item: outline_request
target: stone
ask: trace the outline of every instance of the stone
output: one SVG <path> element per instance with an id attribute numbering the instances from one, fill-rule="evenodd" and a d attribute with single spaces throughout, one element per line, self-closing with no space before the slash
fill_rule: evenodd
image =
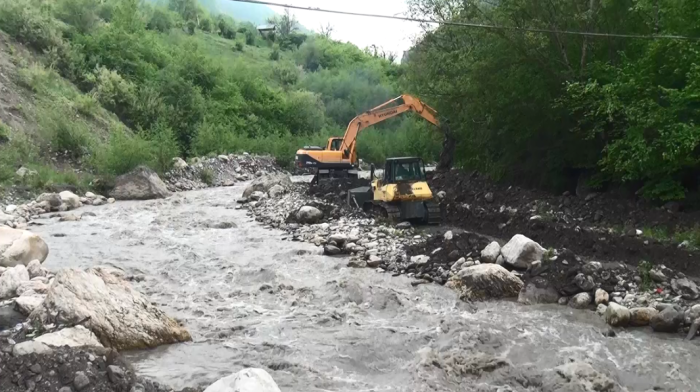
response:
<path id="1" fill-rule="evenodd" d="M 667 281 L 667 277 L 663 274 L 663 272 L 655 268 L 650 270 L 650 276 L 654 282 L 659 283 L 663 283 Z"/>
<path id="2" fill-rule="evenodd" d="M 61 198 L 62 203 L 66 205 L 69 210 L 79 208 L 83 205 L 81 204 L 79 196 L 69 191 L 64 191 L 59 193 L 59 197 Z"/>
<path id="3" fill-rule="evenodd" d="M 584 275 L 583 273 L 579 273 L 574 277 L 574 282 L 581 290 L 586 291 L 591 291 L 596 288 L 596 284 L 592 276 L 588 275 Z"/>
<path id="4" fill-rule="evenodd" d="M 348 262 L 347 266 L 351 268 L 367 268 L 367 263 L 365 260 L 357 259 L 353 259 Z"/>
<path id="5" fill-rule="evenodd" d="M 171 195 L 166 186 L 157 174 L 152 170 L 144 166 L 139 166 L 131 172 L 117 177 L 115 181 L 115 186 L 109 195 L 113 198 L 119 200 L 144 200 L 165 198 Z"/>
<path id="6" fill-rule="evenodd" d="M 500 255 L 501 251 L 501 248 L 498 242 L 493 241 L 481 251 L 481 257 L 480 259 L 482 263 L 495 263 Z"/>
<path id="7" fill-rule="evenodd" d="M 284 195 L 286 191 L 284 187 L 281 185 L 277 184 L 270 188 L 268 192 L 269 196 L 274 199 L 278 198 Z"/>
<path id="8" fill-rule="evenodd" d="M 73 214 L 63 214 L 59 220 L 61 222 L 73 222 L 80 221 L 81 219 L 81 217 Z"/>
<path id="9" fill-rule="evenodd" d="M 242 370 L 237 373 L 217 381 L 213 384 L 206 388 L 204 392 L 281 392 L 279 388 L 273 379 L 265 370 L 252 368 Z"/>
<path id="10" fill-rule="evenodd" d="M 588 308 L 591 303 L 591 296 L 588 292 L 584 292 L 575 295 L 570 299 L 568 305 L 575 309 L 584 309 Z"/>
<path id="11" fill-rule="evenodd" d="M 29 281 L 29 274 L 25 266 L 21 264 L 7 269 L 0 277 L 0 299 L 5 299 L 15 297 L 17 288 L 23 283 L 21 282 Z"/>
<path id="12" fill-rule="evenodd" d="M 0 212 L 0 225 L 4 225 L 10 222 L 13 222 L 16 218 L 15 216 L 6 214 L 2 212 Z"/>
<path id="13" fill-rule="evenodd" d="M 687 324 L 691 324 L 700 317 L 700 304 L 695 304 L 697 305 L 693 305 L 690 309 L 686 310 L 685 315 L 685 323 Z"/>
<path id="14" fill-rule="evenodd" d="M 672 307 L 668 307 L 651 318 L 650 323 L 651 326 L 654 331 L 659 332 L 673 333 L 677 332 L 681 325 L 684 319 L 684 315 L 676 310 Z"/>
<path id="15" fill-rule="evenodd" d="M 337 255 L 341 253 L 341 251 L 338 247 L 331 245 L 325 245 L 324 248 L 324 254 L 327 255 L 332 256 Z"/>
<path id="16" fill-rule="evenodd" d="M 683 299 L 690 300 L 695 300 L 700 298 L 700 291 L 695 283 L 691 280 L 687 278 L 683 278 L 681 279 L 673 279 L 671 282 L 671 287 L 673 291 L 676 295 L 680 295 Z"/>
<path id="17" fill-rule="evenodd" d="M 600 316 L 604 316 L 607 310 L 607 308 L 608 306 L 604 304 L 599 304 L 598 306 L 597 304 L 596 313 Z"/>
<path id="18" fill-rule="evenodd" d="M 559 294 L 555 288 L 553 287 L 545 280 L 543 282 L 537 281 L 533 279 L 533 281 L 528 282 L 519 293 L 517 302 L 529 305 L 536 304 L 550 304 L 557 303 L 559 299 Z"/>
<path id="19" fill-rule="evenodd" d="M 437 193 L 437 197 L 439 201 L 443 201 L 446 197 L 446 192 L 444 191 L 440 191 Z"/>
<path id="20" fill-rule="evenodd" d="M 22 166 L 15 173 L 18 177 L 23 178 L 33 176 L 38 174 L 38 172 L 34 170 L 32 170 Z"/>
<path id="21" fill-rule="evenodd" d="M 92 192 L 86 192 L 85 195 L 86 198 L 90 198 L 91 199 L 96 197 L 96 195 Z"/>
<path id="22" fill-rule="evenodd" d="M 124 273 L 110 268 L 96 267 L 83 271 L 72 269 L 63 269 L 57 273 L 51 285 L 44 303 L 29 316 L 31 321 L 43 325 L 81 323 L 95 334 L 104 346 L 121 350 L 152 348 L 160 345 L 192 340 L 189 332 L 155 306 L 145 297 L 131 287 L 124 277 Z"/>
<path id="23" fill-rule="evenodd" d="M 10 213 L 12 213 L 16 211 L 18 207 L 12 203 L 5 208 L 5 212 Z"/>
<path id="24" fill-rule="evenodd" d="M 42 304 L 45 298 L 45 295 L 30 295 L 28 296 L 21 296 L 15 299 L 15 305 L 17 310 L 24 315 L 27 316 L 38 307 Z"/>
<path id="25" fill-rule="evenodd" d="M 259 201 L 265 198 L 266 197 L 266 193 L 259 191 L 255 191 L 257 192 L 253 192 L 249 197 L 249 200 L 255 201 Z"/>
<path id="26" fill-rule="evenodd" d="M 557 303 L 562 306 L 565 306 L 569 304 L 570 298 L 568 297 L 560 297 Z"/>
<path id="27" fill-rule="evenodd" d="M 47 202 L 51 209 L 55 209 L 62 205 L 62 200 L 58 193 L 44 193 L 42 194 L 36 198 L 36 202 L 38 203 Z"/>
<path id="28" fill-rule="evenodd" d="M 428 263 L 430 259 L 430 257 L 425 255 L 418 255 L 410 257 L 410 261 L 411 263 L 416 265 L 419 266 L 424 265 Z"/>
<path id="29" fill-rule="evenodd" d="M 444 240 L 446 241 L 450 241 L 452 240 L 454 236 L 452 231 L 447 231 L 444 235 Z"/>
<path id="30" fill-rule="evenodd" d="M 623 327 L 629 324 L 631 318 L 631 314 L 630 310 L 623 306 L 613 302 L 609 304 L 605 313 L 605 319 L 608 324 L 614 327 Z"/>
<path id="31" fill-rule="evenodd" d="M 77 391 L 81 391 L 91 384 L 89 379 L 85 373 L 81 371 L 77 371 L 75 375 L 73 382 L 73 384 Z"/>
<path id="32" fill-rule="evenodd" d="M 113 365 L 109 365 L 107 369 L 108 377 L 111 382 L 115 384 L 122 384 L 124 383 L 126 378 L 126 374 L 124 370 L 120 367 Z"/>
<path id="33" fill-rule="evenodd" d="M 106 200 L 102 198 L 97 198 L 93 200 L 91 204 L 94 206 L 100 206 L 106 204 Z"/>
<path id="34" fill-rule="evenodd" d="M 370 255 L 367 261 L 367 266 L 371 268 L 376 268 L 380 266 L 382 262 L 382 259 L 379 257 L 375 255 Z"/>
<path id="35" fill-rule="evenodd" d="M 291 188 L 292 184 L 291 180 L 288 175 L 280 173 L 269 173 L 260 176 L 250 183 L 244 191 L 242 197 L 244 198 L 248 198 L 256 191 L 268 193 L 273 186 L 279 185 L 286 190 Z"/>
<path id="36" fill-rule="evenodd" d="M 20 265 L 27 265 L 33 260 L 38 260 L 42 262 L 47 258 L 49 250 L 47 245 L 41 237 L 28 231 L 9 228 L 9 227 L 0 226 L 0 266 L 9 267 Z"/>
<path id="37" fill-rule="evenodd" d="M 605 304 L 607 305 L 609 301 L 609 295 L 605 290 L 601 289 L 597 289 L 595 292 L 595 305 Z"/>
<path id="38" fill-rule="evenodd" d="M 95 347 L 103 347 L 96 335 L 86 328 L 80 325 L 74 327 L 62 329 L 58 331 L 42 335 L 34 339 L 36 342 L 40 342 L 51 347 L 61 347 L 65 346 L 74 347 L 90 346 Z"/>
<path id="39" fill-rule="evenodd" d="M 512 238 L 501 250 L 501 254 L 503 255 L 505 262 L 515 268 L 525 269 L 529 267 L 533 262 L 542 260 L 542 258 L 545 252 L 545 249 L 535 242 L 524 236 L 519 234 L 512 237 Z"/>
<path id="40" fill-rule="evenodd" d="M 217 157 L 221 162 L 225 163 L 228 163 L 230 158 L 226 155 L 220 155 Z"/>
<path id="41" fill-rule="evenodd" d="M 71 388 L 67 386 L 63 386 L 65 387 L 60 388 L 58 392 L 73 392 Z M 133 392 L 132 390 L 131 392 Z"/>
<path id="42" fill-rule="evenodd" d="M 40 342 L 34 341 L 25 341 L 15 345 L 12 352 L 14 356 L 20 356 L 32 354 L 46 354 L 52 352 L 52 349 L 48 346 Z"/>
<path id="43" fill-rule="evenodd" d="M 652 318 L 659 313 L 656 309 L 645 307 L 640 308 L 634 308 L 630 310 L 631 314 L 630 321 L 630 326 L 641 327 L 650 325 Z"/>
<path id="44" fill-rule="evenodd" d="M 541 382 L 541 390 L 546 391 L 575 392 L 619 392 L 623 390 L 615 381 L 606 375 L 595 370 L 590 364 L 579 361 L 572 361 L 556 367 L 552 372 L 547 373 Z"/>
<path id="45" fill-rule="evenodd" d="M 462 299 L 469 300 L 481 300 L 517 297 L 523 287 L 523 282 L 517 277 L 499 265 L 493 264 L 481 264 L 462 269 L 457 275 L 459 281 L 457 285 Z"/>
<path id="46" fill-rule="evenodd" d="M 27 269 L 31 280 L 32 279 L 38 277 L 42 277 L 46 276 L 46 270 L 42 268 L 41 263 L 40 261 L 35 259 L 35 260 L 30 261 L 27 266 Z"/>
<path id="47" fill-rule="evenodd" d="M 108 204 L 112 204 L 115 203 L 116 199 L 114 198 L 108 198 L 107 201 Z"/>
<path id="48" fill-rule="evenodd" d="M 343 247 L 347 240 L 347 236 L 343 234 L 334 234 L 329 237 L 328 240 L 331 241 L 335 242 L 339 247 Z"/>
<path id="49" fill-rule="evenodd" d="M 410 222 L 406 221 L 407 222 L 402 222 L 397 224 L 396 227 L 398 229 L 402 229 L 404 230 L 409 229 L 412 227 Z"/>
<path id="50" fill-rule="evenodd" d="M 485 200 L 489 203 L 493 203 L 494 201 L 494 194 L 490 192 L 489 192 L 485 194 Z"/>
<path id="51" fill-rule="evenodd" d="M 299 209 L 296 214 L 296 218 L 299 223 L 312 224 L 318 223 L 321 219 L 322 220 L 324 215 L 322 211 L 314 207 L 308 206 L 304 206 Z"/>

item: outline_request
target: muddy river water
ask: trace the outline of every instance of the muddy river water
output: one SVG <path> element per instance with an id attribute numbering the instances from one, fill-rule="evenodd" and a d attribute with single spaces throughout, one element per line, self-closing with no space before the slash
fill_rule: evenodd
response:
<path id="1" fill-rule="evenodd" d="M 248 366 L 268 369 L 283 391 L 305 392 L 310 391 L 561 391 L 612 390 L 593 383 L 555 387 L 549 382 L 556 367 L 572 361 L 586 362 L 628 390 L 700 391 L 700 348 L 697 344 L 643 330 L 618 331 L 616 338 L 603 336 L 606 326 L 594 313 L 555 306 L 523 306 L 512 302 L 462 303 L 451 290 L 435 285 L 411 286 L 408 277 L 394 277 L 368 269 L 347 269 L 345 259 L 324 257 L 312 244 L 287 241 L 283 232 L 264 228 L 234 206 L 243 188 L 239 186 L 176 194 L 167 200 L 122 203 L 77 211 L 96 213 L 78 222 L 43 221 L 44 225 L 31 228 L 45 237 L 52 251 L 45 265 L 51 269 L 110 265 L 124 269 L 134 280 L 133 285 L 170 314 L 183 322 L 192 334 L 194 342 L 127 354 L 140 373 L 176 388 L 205 385 Z"/>

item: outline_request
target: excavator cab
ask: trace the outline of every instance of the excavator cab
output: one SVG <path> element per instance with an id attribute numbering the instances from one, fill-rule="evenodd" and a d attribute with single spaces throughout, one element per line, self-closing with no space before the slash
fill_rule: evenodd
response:
<path id="1" fill-rule="evenodd" d="M 339 151 L 341 148 L 343 140 L 344 139 L 340 137 L 338 138 L 330 138 L 329 141 L 328 147 L 327 149 L 331 151 Z"/>

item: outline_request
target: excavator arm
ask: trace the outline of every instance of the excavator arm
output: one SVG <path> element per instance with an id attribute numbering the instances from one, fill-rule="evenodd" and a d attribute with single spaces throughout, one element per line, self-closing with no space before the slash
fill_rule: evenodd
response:
<path id="1" fill-rule="evenodd" d="M 356 143 L 358 135 L 362 130 L 371 126 L 402 114 L 406 112 L 413 111 L 431 123 L 439 127 L 440 123 L 437 117 L 437 112 L 432 108 L 418 99 L 410 95 L 401 95 L 401 96 L 389 101 L 366 112 L 354 118 L 350 123 L 344 136 L 340 151 L 343 151 L 343 159 L 349 159 L 354 162 L 356 159 Z"/>

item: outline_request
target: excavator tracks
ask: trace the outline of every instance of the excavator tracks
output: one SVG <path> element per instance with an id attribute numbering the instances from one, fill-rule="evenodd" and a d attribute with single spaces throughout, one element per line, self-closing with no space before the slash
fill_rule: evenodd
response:
<path id="1" fill-rule="evenodd" d="M 396 223 L 400 222 L 403 220 L 401 216 L 401 209 L 399 205 L 385 203 L 383 202 L 372 202 L 371 214 L 379 218 L 383 218 Z M 441 212 L 439 204 L 432 202 L 425 202 L 425 206 L 427 210 L 427 216 L 422 222 L 429 225 L 439 225 L 442 221 Z M 371 211 L 365 210 L 369 212 Z"/>

